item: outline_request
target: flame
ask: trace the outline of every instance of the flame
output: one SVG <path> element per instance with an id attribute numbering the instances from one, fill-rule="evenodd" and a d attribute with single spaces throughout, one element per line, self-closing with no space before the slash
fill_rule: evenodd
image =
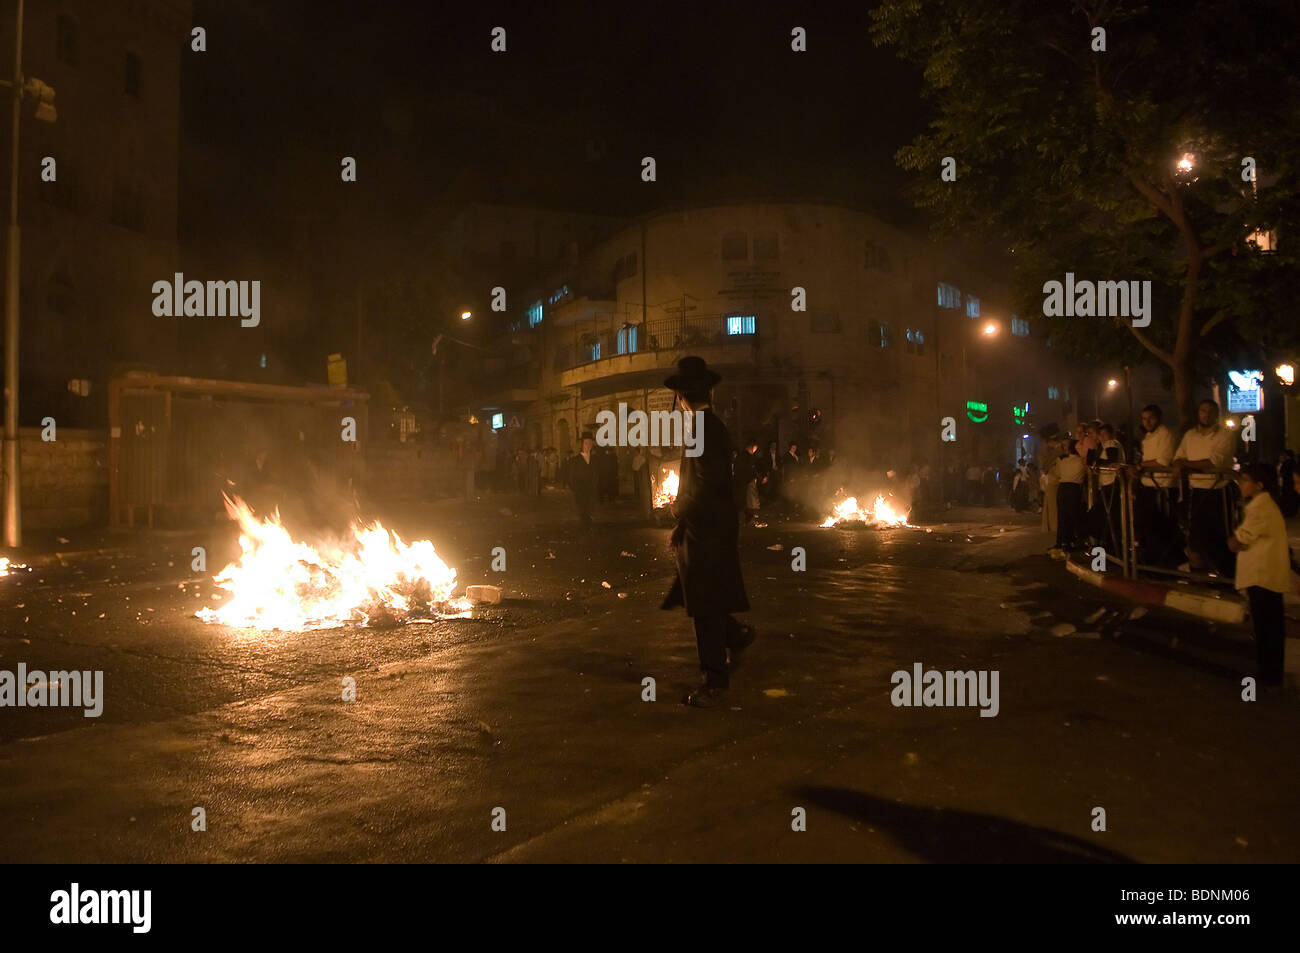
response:
<path id="1" fill-rule="evenodd" d="M 832 527 L 842 522 L 856 521 L 881 526 L 909 526 L 906 512 L 896 507 L 882 494 L 878 494 L 871 509 L 865 510 L 860 508 L 856 497 L 848 497 L 832 507 L 832 513 L 822 522 L 821 527 Z"/>
<path id="2" fill-rule="evenodd" d="M 204 622 L 264 630 L 302 631 L 336 627 L 351 623 L 366 624 L 373 615 L 387 615 L 401 622 L 419 614 L 465 614 L 471 605 L 465 599 L 452 599 L 457 574 L 436 553 L 429 539 L 408 544 L 378 523 L 351 526 L 353 540 L 323 552 L 293 538 L 281 524 L 278 512 L 260 521 L 243 499 L 225 497 L 227 513 L 240 524 L 241 559 L 213 578 L 217 586 L 231 594 L 230 601 L 216 610 L 205 607 L 195 614 Z"/>
<path id="3" fill-rule="evenodd" d="M 667 506 L 673 503 L 677 496 L 679 488 L 679 475 L 676 469 L 669 469 L 661 478 L 658 486 L 654 487 L 652 498 L 654 508 L 659 508 Z"/>
<path id="4" fill-rule="evenodd" d="M 11 569 L 26 568 L 20 564 L 11 564 L 9 559 L 6 557 L 0 557 L 0 578 L 1 578 L 10 574 Z"/>

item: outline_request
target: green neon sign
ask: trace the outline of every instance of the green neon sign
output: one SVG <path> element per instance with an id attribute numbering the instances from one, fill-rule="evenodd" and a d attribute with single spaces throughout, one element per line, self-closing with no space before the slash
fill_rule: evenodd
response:
<path id="1" fill-rule="evenodd" d="M 966 403 L 966 412 L 968 417 L 971 421 L 976 423 L 985 422 L 988 417 L 988 407 L 986 403 L 982 402 L 968 400 Z"/>

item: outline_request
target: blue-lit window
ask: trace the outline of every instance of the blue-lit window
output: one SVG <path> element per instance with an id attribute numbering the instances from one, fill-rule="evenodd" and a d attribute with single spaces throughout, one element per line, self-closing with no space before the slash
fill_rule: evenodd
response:
<path id="1" fill-rule="evenodd" d="M 616 344 L 618 354 L 628 354 L 637 352 L 637 327 L 632 325 L 625 325 L 618 330 Z"/>
<path id="2" fill-rule="evenodd" d="M 262 369 L 267 367 L 267 358 L 266 354 L 261 354 L 260 359 L 259 365 Z"/>
<path id="3" fill-rule="evenodd" d="M 1060 393 L 1058 388 L 1054 386 L 1049 386 L 1047 395 L 1049 400 L 1056 400 L 1060 399 Z"/>
<path id="4" fill-rule="evenodd" d="M 886 322 L 881 322 L 880 326 L 880 348 L 889 348 L 892 344 L 892 327 Z"/>
<path id="5" fill-rule="evenodd" d="M 956 286 L 947 283 L 939 282 L 937 288 L 937 303 L 939 307 L 950 309 L 959 309 L 961 306 L 961 293 Z"/>
<path id="6" fill-rule="evenodd" d="M 560 288 L 555 290 L 548 298 L 548 303 L 553 305 L 565 299 L 569 296 L 570 292 L 566 284 Z"/>
<path id="7" fill-rule="evenodd" d="M 589 357 L 590 361 L 597 361 L 601 359 L 601 343 L 598 339 L 589 347 Z"/>
<path id="8" fill-rule="evenodd" d="M 1028 337 L 1030 332 L 1028 321 L 1013 314 L 1011 320 L 1011 333 L 1016 336 Z"/>
<path id="9" fill-rule="evenodd" d="M 543 319 L 543 307 L 542 302 L 538 300 L 528 307 L 527 314 L 529 327 L 535 327 L 541 324 Z"/>
<path id="10" fill-rule="evenodd" d="M 729 336 L 738 335 L 752 335 L 756 333 L 756 317 L 753 315 L 732 315 L 727 317 L 727 333 Z"/>
<path id="11" fill-rule="evenodd" d="M 491 426 L 493 430 L 499 430 L 504 428 L 504 417 L 503 413 L 497 413 L 492 415 L 491 422 Z"/>
<path id="12" fill-rule="evenodd" d="M 980 300 L 976 297 L 972 295 L 967 295 L 965 308 L 967 317 L 972 318 L 976 318 L 980 317 Z"/>

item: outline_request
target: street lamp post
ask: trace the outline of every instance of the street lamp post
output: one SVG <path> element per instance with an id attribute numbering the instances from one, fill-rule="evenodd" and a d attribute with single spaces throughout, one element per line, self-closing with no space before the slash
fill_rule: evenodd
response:
<path id="1" fill-rule="evenodd" d="M 13 548 L 21 545 L 20 460 L 18 421 L 19 367 L 20 241 L 18 218 L 18 194 L 19 138 L 22 96 L 26 91 L 41 101 L 36 116 L 43 121 L 54 121 L 53 90 L 36 78 L 24 83 L 22 72 L 22 55 L 24 0 L 17 0 L 14 75 L 12 83 L 0 83 L 12 88 L 11 164 L 9 216 L 6 246 L 5 328 L 4 333 L 5 358 L 4 381 L 5 410 L 2 459 L 4 491 L 3 507 L 4 545 Z"/>

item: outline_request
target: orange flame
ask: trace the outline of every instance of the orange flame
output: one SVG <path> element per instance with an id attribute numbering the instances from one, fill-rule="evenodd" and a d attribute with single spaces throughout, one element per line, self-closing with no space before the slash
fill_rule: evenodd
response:
<path id="1" fill-rule="evenodd" d="M 466 599 L 452 599 L 457 574 L 436 553 L 429 539 L 408 544 L 378 523 L 352 526 L 353 541 L 323 552 L 303 542 L 295 541 L 281 524 L 278 512 L 260 521 L 242 499 L 225 497 L 227 513 L 240 524 L 241 559 L 213 578 L 217 586 L 231 594 L 230 601 L 216 610 L 205 607 L 195 614 L 204 622 L 264 630 L 302 631 L 336 627 L 351 623 L 366 624 L 373 615 L 387 614 L 398 621 L 409 621 L 413 614 L 464 614 L 471 607 Z"/>
<path id="2" fill-rule="evenodd" d="M 865 510 L 859 508 L 857 497 L 848 497 L 832 507 L 832 513 L 822 522 L 821 527 L 832 527 L 842 522 L 856 521 L 878 525 L 891 526 L 909 526 L 906 512 L 897 508 L 882 494 L 878 494 L 871 509 Z"/>
<path id="3" fill-rule="evenodd" d="M 669 469 L 662 477 L 658 486 L 654 488 L 652 498 L 653 508 L 661 508 L 672 504 L 676 499 L 679 489 L 679 475 L 676 469 Z"/>

